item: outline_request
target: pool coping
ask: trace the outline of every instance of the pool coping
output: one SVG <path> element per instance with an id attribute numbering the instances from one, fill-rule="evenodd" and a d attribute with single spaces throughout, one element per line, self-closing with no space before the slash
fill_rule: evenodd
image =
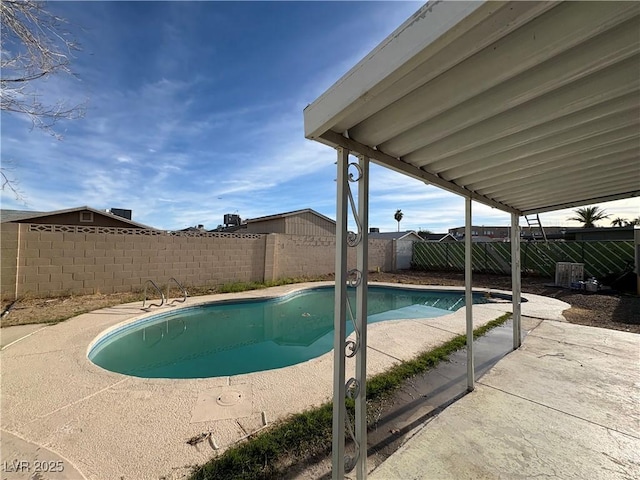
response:
<path id="1" fill-rule="evenodd" d="M 333 351 L 296 365 L 262 372 L 204 379 L 146 379 L 110 372 L 95 365 L 87 358 L 89 345 L 110 330 L 177 307 L 161 307 L 140 315 L 140 302 L 94 311 L 37 331 L 2 351 L 2 429 L 40 447 L 56 452 L 82 472 L 87 479 L 132 478 L 178 478 L 190 469 L 186 466 L 201 463 L 238 440 L 264 427 L 265 421 L 272 422 L 329 400 L 332 392 Z M 369 325 L 368 374 L 375 374 L 422 351 L 439 345 L 465 331 L 465 307 L 449 315 L 428 319 L 391 320 Z M 192 422 L 196 406 L 206 413 L 216 409 L 205 402 L 212 393 L 233 388 L 250 392 L 251 416 L 241 418 Z M 310 282 L 230 294 L 220 294 L 189 298 L 180 307 L 190 307 L 216 300 L 221 301 L 277 297 L 305 289 L 335 284 L 331 282 Z M 522 304 L 523 315 L 552 320 L 563 320 L 561 312 L 570 306 L 554 299 L 523 293 L 528 301 Z M 482 325 L 511 309 L 511 303 L 474 304 L 474 328 Z M 464 287 L 424 286 L 375 282 L 370 284 L 399 288 L 462 291 Z M 210 441 L 191 446 L 185 440 L 210 431 Z M 495 289 L 473 289 L 477 292 L 511 293 Z M 353 371 L 353 359 L 348 359 L 347 372 Z M 397 328 L 401 323 L 412 328 Z"/>

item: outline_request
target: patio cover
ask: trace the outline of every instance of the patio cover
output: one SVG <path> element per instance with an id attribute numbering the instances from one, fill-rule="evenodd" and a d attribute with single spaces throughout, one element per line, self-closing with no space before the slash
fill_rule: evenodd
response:
<path id="1" fill-rule="evenodd" d="M 640 2 L 445 2 L 435 1 L 426 4 L 304 111 L 305 136 L 338 149 L 338 172 L 334 362 L 333 479 L 343 479 L 345 471 L 355 467 L 357 478 L 366 479 L 366 321 L 368 174 L 369 160 L 465 197 L 468 388 L 472 391 L 474 378 L 471 294 L 471 200 L 511 213 L 514 348 L 520 347 L 520 281 L 518 216 L 637 196 L 640 192 Z M 355 341 L 344 341 L 347 310 L 351 316 L 358 334 Z M 357 268 L 347 272 L 346 245 L 357 247 Z M 344 407 L 345 395 L 355 399 L 355 429 L 350 423 Z M 345 357 L 356 356 L 356 374 L 345 383 Z M 345 455 L 344 428 L 346 424 L 354 440 L 355 455 Z M 357 289 L 356 319 L 347 300 L 346 284 Z M 349 204 L 358 225 L 358 234 L 346 232 Z M 354 202 L 349 182 L 358 183 L 358 207 Z M 359 155 L 358 164 L 349 164 L 349 154 Z"/>
<path id="2" fill-rule="evenodd" d="M 332 146 L 341 146 L 368 156 L 375 162 L 501 210 L 523 215 L 636 196 L 640 193 L 640 38 L 640 2 L 429 2 L 416 13 L 304 111 L 305 136 Z"/>

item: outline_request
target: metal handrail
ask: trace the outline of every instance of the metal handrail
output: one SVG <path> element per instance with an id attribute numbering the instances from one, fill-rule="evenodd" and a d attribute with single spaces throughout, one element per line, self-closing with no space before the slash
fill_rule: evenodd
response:
<path id="1" fill-rule="evenodd" d="M 169 336 L 169 319 L 167 319 L 166 324 L 166 330 L 167 334 L 171 340 L 175 339 L 182 335 L 187 329 L 187 327 L 186 323 L 184 319 L 178 318 L 180 319 L 173 319 L 176 320 L 180 320 L 182 323 L 182 329 L 178 334 L 171 336 Z"/>
<path id="2" fill-rule="evenodd" d="M 161 302 L 160 304 L 150 303 L 148 307 L 155 306 L 161 307 L 165 303 L 166 299 L 164 294 L 162 291 L 153 280 L 150 279 L 145 282 L 144 294 L 144 298 L 142 308 L 145 308 L 145 304 L 147 300 L 147 289 L 149 284 L 151 284 L 161 296 Z"/>
<path id="3" fill-rule="evenodd" d="M 152 343 L 147 345 L 148 349 L 154 346 L 161 341 L 164 337 L 164 333 L 161 327 L 160 330 L 160 336 L 157 340 Z M 158 327 L 158 325 L 152 325 L 151 327 L 147 327 L 143 328 L 143 342 L 146 343 L 146 332 L 147 328 L 156 327 Z"/>
<path id="4" fill-rule="evenodd" d="M 172 305 L 175 302 L 183 303 L 187 300 L 188 293 L 184 286 L 175 278 L 171 277 L 168 282 L 167 285 L 167 294 L 166 296 L 168 300 L 169 296 L 169 292 L 171 280 L 177 284 L 183 295 L 183 299 L 173 299 L 171 302 Z"/>

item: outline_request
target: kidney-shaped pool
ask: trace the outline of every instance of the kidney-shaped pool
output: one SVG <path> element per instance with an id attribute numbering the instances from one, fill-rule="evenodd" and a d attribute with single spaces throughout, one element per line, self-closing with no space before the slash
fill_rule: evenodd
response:
<path id="1" fill-rule="evenodd" d="M 92 344 L 87 356 L 93 363 L 107 370 L 132 376 L 150 378 L 201 378 L 233 375 L 285 367 L 315 358 L 331 350 L 333 346 L 334 286 L 327 286 L 303 290 L 278 298 L 216 302 L 174 310 L 141 319 L 101 335 Z M 450 314 L 465 305 L 464 292 L 368 286 L 368 323 L 397 319 L 428 318 Z M 474 304 L 488 301 L 483 294 L 473 293 Z M 348 334 L 354 331 L 348 315 L 347 326 Z M 350 296 L 350 305 L 355 306 L 355 297 Z"/>

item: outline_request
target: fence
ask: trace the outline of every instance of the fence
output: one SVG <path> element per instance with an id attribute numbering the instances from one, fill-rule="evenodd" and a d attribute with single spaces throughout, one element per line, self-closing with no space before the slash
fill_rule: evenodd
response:
<path id="1" fill-rule="evenodd" d="M 576 242 L 522 242 L 521 247 L 521 267 L 523 272 L 549 277 L 554 277 L 556 262 L 585 263 L 585 277 L 603 278 L 612 273 L 618 273 L 634 262 L 634 241 L 612 241 Z M 426 270 L 446 270 L 463 271 L 465 266 L 464 243 L 444 243 L 416 242 L 413 246 L 412 268 Z M 507 274 L 511 273 L 511 243 L 488 242 L 486 243 L 473 243 L 472 248 L 472 267 L 474 271 L 488 273 Z"/>
<path id="2" fill-rule="evenodd" d="M 165 284 L 172 276 L 188 286 L 210 286 L 233 282 L 267 281 L 300 276 L 311 277 L 333 273 L 335 268 L 335 236 L 310 236 L 273 234 L 179 233 L 127 228 L 3 223 L 1 232 L 1 297 L 12 299 L 28 295 L 42 297 L 70 294 L 112 293 L 140 290 L 148 279 Z M 369 265 L 371 269 L 391 270 L 396 262 L 391 240 L 374 239 L 369 241 Z M 354 267 L 356 262 L 355 249 L 350 249 L 348 260 L 350 267 Z"/>

